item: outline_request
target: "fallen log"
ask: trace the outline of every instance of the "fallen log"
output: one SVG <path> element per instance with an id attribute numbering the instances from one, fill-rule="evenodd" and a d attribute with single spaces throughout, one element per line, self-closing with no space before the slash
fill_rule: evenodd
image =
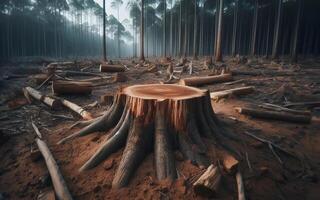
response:
<path id="1" fill-rule="evenodd" d="M 193 185 L 194 191 L 197 194 L 208 197 L 214 197 L 217 192 L 221 179 L 221 174 L 216 166 L 215 168 L 214 165 L 210 165 L 207 169 Z"/>
<path id="2" fill-rule="evenodd" d="M 245 190 L 243 181 L 242 176 L 242 175 L 239 170 L 236 174 L 236 179 L 238 191 L 238 200 L 243 200 L 247 199 L 245 197 Z"/>
<path id="3" fill-rule="evenodd" d="M 264 70 L 256 71 L 247 71 L 237 70 L 233 70 L 232 73 L 232 75 L 241 75 L 258 76 L 292 76 L 296 74 L 292 71 L 286 70 L 288 71 L 268 71 Z"/>
<path id="4" fill-rule="evenodd" d="M 283 107 L 278 105 L 268 103 L 264 103 L 261 105 L 258 106 L 265 109 L 275 110 L 273 111 L 281 111 L 288 112 L 293 114 L 304 115 L 310 116 L 311 114 L 311 112 L 310 111 L 306 111 L 291 109 Z"/>
<path id="5" fill-rule="evenodd" d="M 92 91 L 92 83 L 88 82 L 84 82 L 66 81 L 53 81 L 52 86 L 52 93 L 55 94 L 90 94 Z"/>
<path id="6" fill-rule="evenodd" d="M 105 64 L 101 64 L 100 67 L 100 72 L 107 72 L 111 73 L 116 72 L 123 72 L 127 69 L 122 65 L 115 65 Z"/>
<path id="7" fill-rule="evenodd" d="M 220 75 L 214 76 L 194 77 L 181 79 L 179 82 L 180 85 L 195 86 L 202 86 L 202 85 L 218 83 L 230 81 L 232 80 L 232 75 L 230 74 L 224 74 Z"/>
<path id="8" fill-rule="evenodd" d="M 244 95 L 252 93 L 254 91 L 254 87 L 250 86 L 246 87 L 243 87 L 237 88 L 226 90 L 215 92 L 211 92 L 210 95 L 211 99 L 218 100 L 222 98 L 224 98 L 228 97 L 232 95 Z"/>
<path id="9" fill-rule="evenodd" d="M 289 113 L 281 112 L 269 111 L 265 111 L 260 109 L 246 108 L 242 108 L 238 107 L 234 109 L 241 114 L 248 115 L 254 117 L 266 119 L 270 119 L 277 120 L 292 122 L 303 123 L 310 123 L 311 121 L 311 116 L 302 115 L 298 115 Z"/>
<path id="10" fill-rule="evenodd" d="M 288 103 L 284 105 L 284 107 L 288 107 L 299 106 L 316 107 L 320 106 L 320 101 L 313 101 L 309 102 L 302 102 Z"/>
<path id="11" fill-rule="evenodd" d="M 64 180 L 62 175 L 57 164 L 46 143 L 42 140 L 38 138 L 36 138 L 36 142 L 40 151 L 43 156 L 47 166 L 53 185 L 55 192 L 56 195 L 59 200 L 72 200 L 72 197 L 67 187 L 65 180 Z"/>
<path id="12" fill-rule="evenodd" d="M 59 109 L 61 106 L 61 102 L 57 99 L 52 98 L 48 96 L 42 94 L 38 91 L 34 89 L 31 87 L 26 87 L 25 90 L 28 94 L 37 100 L 41 101 L 42 102 L 47 105 L 53 109 Z"/>
<path id="13" fill-rule="evenodd" d="M 81 116 L 82 116 L 82 118 L 86 120 L 90 120 L 94 118 L 93 117 L 92 114 L 85 110 L 81 107 L 74 103 L 67 100 L 63 99 L 60 98 L 61 103 L 66 107 L 77 113 Z"/>

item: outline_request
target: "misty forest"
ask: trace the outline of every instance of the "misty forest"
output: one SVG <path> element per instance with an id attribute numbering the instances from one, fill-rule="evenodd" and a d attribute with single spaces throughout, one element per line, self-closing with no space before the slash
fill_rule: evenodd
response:
<path id="1" fill-rule="evenodd" d="M 59 200 L 90 199 L 275 199 L 320 199 L 319 183 L 320 167 L 320 62 L 320 1 L 316 0 L 0 0 L 0 120 L 0 200 L 15 199 Z"/>

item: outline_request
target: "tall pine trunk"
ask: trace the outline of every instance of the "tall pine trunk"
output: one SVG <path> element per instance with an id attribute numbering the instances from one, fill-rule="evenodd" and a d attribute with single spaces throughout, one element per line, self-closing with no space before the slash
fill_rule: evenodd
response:
<path id="1" fill-rule="evenodd" d="M 107 61 L 106 50 L 106 32 L 105 34 L 106 25 L 105 10 L 105 0 L 103 0 L 103 61 Z"/>
<path id="2" fill-rule="evenodd" d="M 302 0 L 297 0 L 297 8 L 296 21 L 294 33 L 292 47 L 292 58 L 291 56 L 292 62 L 297 62 L 298 60 L 297 46 L 298 42 L 299 35 L 300 23 L 302 12 L 301 14 L 302 8 Z"/>
<path id="3" fill-rule="evenodd" d="M 222 21 L 223 15 L 223 0 L 219 0 L 219 7 L 218 24 L 217 34 L 216 45 L 217 43 L 216 50 L 215 61 L 222 61 L 221 43 L 222 33 L 222 23 L 223 19 Z"/>
<path id="4" fill-rule="evenodd" d="M 238 18 L 238 12 L 239 4 L 239 0 L 237 0 L 235 1 L 234 16 L 233 28 L 232 41 L 232 53 L 231 53 L 233 57 L 236 55 L 236 44 L 237 34 Z"/>
<path id="5" fill-rule="evenodd" d="M 256 42 L 257 30 L 258 14 L 259 5 L 258 0 L 255 0 L 255 3 L 254 14 L 252 28 L 252 33 L 251 50 L 251 56 L 254 56 L 256 52 Z"/>
<path id="6" fill-rule="evenodd" d="M 144 0 L 141 0 L 141 16 L 140 23 L 141 21 L 140 30 L 140 60 L 143 61 L 145 60 L 144 51 Z"/>
<path id="7" fill-rule="evenodd" d="M 282 17 L 282 0 L 278 0 L 277 10 L 277 14 L 276 19 L 274 31 L 274 37 L 272 53 L 272 59 L 274 59 L 278 58 L 279 42 L 280 29 L 281 25 Z"/>

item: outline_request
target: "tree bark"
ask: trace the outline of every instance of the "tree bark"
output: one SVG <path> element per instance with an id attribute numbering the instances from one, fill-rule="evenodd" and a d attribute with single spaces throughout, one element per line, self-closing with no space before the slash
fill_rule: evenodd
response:
<path id="1" fill-rule="evenodd" d="M 65 181 L 54 158 L 45 142 L 40 139 L 36 138 L 36 142 L 40 151 L 43 156 L 47 166 L 53 185 L 55 192 L 56 195 L 59 200 L 72 200 L 72 197 L 68 189 Z"/>
<path id="2" fill-rule="evenodd" d="M 92 91 L 92 83 L 88 82 L 82 82 L 64 81 L 53 81 L 52 84 L 52 90 L 53 94 L 90 94 Z"/>
<path id="3" fill-rule="evenodd" d="M 143 61 L 145 60 L 144 51 L 144 10 L 145 0 L 141 0 L 141 15 L 140 24 L 141 22 L 140 27 L 140 60 Z"/>
<path id="4" fill-rule="evenodd" d="M 277 59 L 279 55 L 278 56 L 279 44 L 279 38 L 281 26 L 282 18 L 282 0 L 279 0 L 278 3 L 276 20 L 274 30 L 274 37 L 272 53 L 272 59 Z"/>
<path id="5" fill-rule="evenodd" d="M 223 82 L 232 81 L 233 79 L 231 74 L 223 74 L 221 75 L 213 76 L 195 77 L 181 79 L 179 82 L 179 84 L 183 85 L 192 86 L 199 86 L 209 84 L 219 83 Z"/>
<path id="6" fill-rule="evenodd" d="M 222 20 L 223 16 L 223 0 L 219 0 L 220 4 L 219 2 L 219 13 L 218 24 L 217 37 L 216 41 L 217 39 L 217 45 L 216 50 L 215 61 L 219 62 L 222 61 L 221 43 L 222 39 L 222 28 L 223 18 Z"/>
<path id="7" fill-rule="evenodd" d="M 235 109 L 241 114 L 248 115 L 254 117 L 266 119 L 270 119 L 277 120 L 292 122 L 301 123 L 310 123 L 311 119 L 311 116 L 301 115 L 297 115 L 289 113 L 282 112 L 266 111 L 260 109 L 246 108 L 239 108 L 239 107 Z"/>
<path id="8" fill-rule="evenodd" d="M 47 96 L 42 94 L 38 91 L 30 87 L 26 87 L 25 90 L 26 91 L 27 91 L 29 95 L 38 100 L 42 102 L 50 107 L 55 110 L 61 108 L 61 102 L 58 100 Z"/>
<path id="9" fill-rule="evenodd" d="M 110 73 L 117 72 L 123 72 L 127 69 L 122 65 L 115 65 L 105 64 L 101 64 L 100 67 L 100 72 L 106 72 Z"/>

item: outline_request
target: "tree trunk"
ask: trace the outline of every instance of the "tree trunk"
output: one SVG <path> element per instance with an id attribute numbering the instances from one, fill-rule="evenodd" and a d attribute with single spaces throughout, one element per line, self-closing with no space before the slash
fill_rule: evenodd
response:
<path id="1" fill-rule="evenodd" d="M 103 0 L 103 59 L 106 63 L 107 59 L 106 52 L 106 32 L 105 34 L 106 26 L 106 21 L 105 12 L 106 14 L 105 9 L 106 11 L 105 6 L 105 0 Z"/>
<path id="2" fill-rule="evenodd" d="M 232 51 L 231 53 L 234 58 L 236 54 L 236 43 L 237 35 L 238 19 L 238 14 L 239 4 L 239 0 L 236 0 L 235 2 L 235 6 L 234 13 L 233 26 L 232 43 Z"/>
<path id="3" fill-rule="evenodd" d="M 257 32 L 258 16 L 259 4 L 259 0 L 255 0 L 255 4 L 253 20 L 252 29 L 252 33 L 251 50 L 251 56 L 254 56 L 256 52 L 256 38 Z"/>
<path id="4" fill-rule="evenodd" d="M 128 87 L 120 91 L 115 97 L 113 104 L 106 114 L 78 132 L 70 135 L 60 141 L 61 143 L 76 137 L 83 136 L 98 131 L 106 131 L 115 126 L 115 128 L 109 133 L 108 138 L 91 158 L 81 167 L 80 171 L 90 169 L 97 165 L 111 154 L 125 146 L 122 157 L 112 183 L 112 188 L 120 188 L 128 185 L 137 168 L 149 152 L 150 154 L 154 148 L 154 154 L 156 175 L 159 180 L 168 178 L 174 180 L 177 176 L 173 154 L 173 148 L 181 151 L 185 158 L 191 160 L 194 165 L 201 166 L 208 166 L 210 162 L 206 154 L 206 147 L 202 137 L 213 138 L 217 136 L 225 143 L 228 134 L 224 135 L 225 132 L 221 132 L 220 123 L 214 113 L 211 106 L 209 92 L 190 87 L 178 85 L 154 84 L 148 85 L 137 85 Z M 220 180 L 220 176 L 218 172 L 213 173 L 210 169 L 208 177 L 211 181 L 212 175 Z M 204 184 L 214 191 L 219 181 L 215 183 Z M 223 148 L 227 145 L 222 144 Z"/>
<path id="5" fill-rule="evenodd" d="M 302 0 L 298 0 L 297 3 L 297 10 L 295 26 L 294 30 L 294 34 L 292 44 L 292 56 L 291 58 L 292 62 L 296 63 L 298 60 L 298 52 L 297 48 L 299 35 L 300 27 L 300 23 L 302 14 L 302 10 L 303 2 Z"/>
<path id="6" fill-rule="evenodd" d="M 140 29 L 140 59 L 141 61 L 145 61 L 144 50 L 144 4 L 145 0 L 141 0 L 141 15 L 140 24 L 141 22 Z"/>
<path id="7" fill-rule="evenodd" d="M 222 26 L 223 18 L 222 20 L 223 16 L 223 0 L 219 0 L 220 4 L 219 2 L 219 16 L 218 21 L 217 38 L 217 45 L 216 50 L 215 61 L 219 62 L 222 61 L 221 43 L 222 37 Z"/>
<path id="8" fill-rule="evenodd" d="M 274 30 L 274 37 L 272 53 L 272 59 L 277 59 L 279 55 L 278 56 L 279 44 L 279 38 L 282 21 L 282 0 L 279 0 L 278 3 L 276 20 Z"/>

